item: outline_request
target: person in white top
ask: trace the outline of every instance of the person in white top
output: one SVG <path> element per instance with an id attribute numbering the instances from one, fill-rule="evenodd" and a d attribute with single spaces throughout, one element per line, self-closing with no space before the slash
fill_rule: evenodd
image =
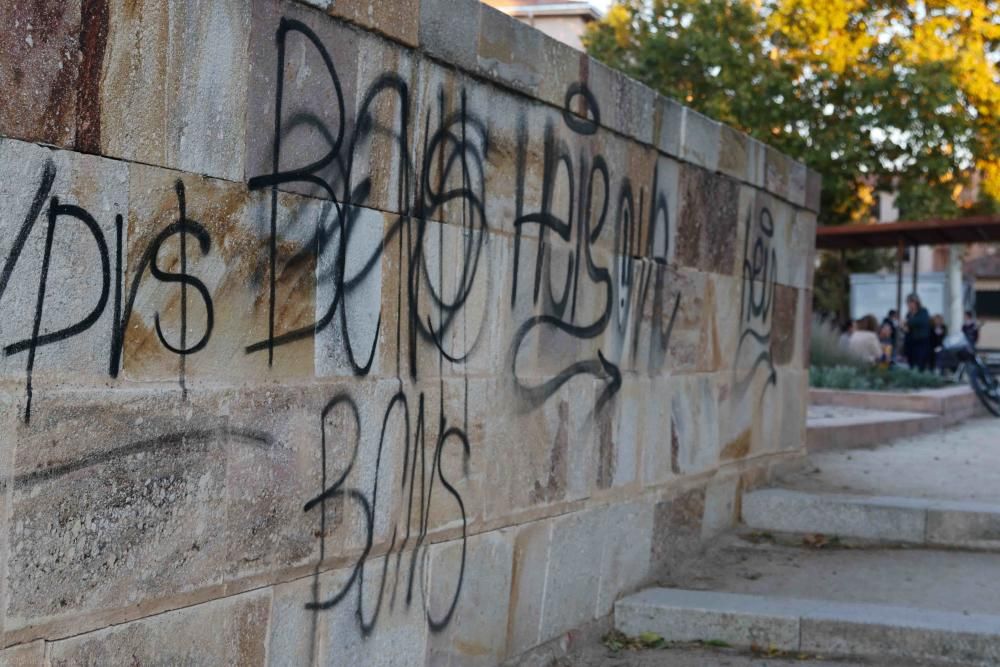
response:
<path id="1" fill-rule="evenodd" d="M 856 321 L 854 331 L 850 336 L 848 343 L 848 348 L 852 353 L 870 363 L 879 363 L 884 353 L 877 333 L 878 322 L 874 315 L 869 314 Z"/>

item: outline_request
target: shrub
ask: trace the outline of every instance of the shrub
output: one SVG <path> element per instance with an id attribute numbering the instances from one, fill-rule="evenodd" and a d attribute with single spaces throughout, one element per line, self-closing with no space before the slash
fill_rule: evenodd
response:
<path id="1" fill-rule="evenodd" d="M 817 388 L 866 391 L 912 390 L 943 387 L 952 384 L 951 379 L 931 373 L 896 367 L 887 369 L 874 367 L 838 366 L 827 367 L 814 366 L 810 367 L 810 386 Z"/>

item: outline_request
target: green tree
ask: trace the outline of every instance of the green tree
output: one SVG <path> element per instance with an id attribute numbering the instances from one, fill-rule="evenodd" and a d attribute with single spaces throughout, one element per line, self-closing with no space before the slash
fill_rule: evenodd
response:
<path id="1" fill-rule="evenodd" d="M 874 190 L 896 190 L 902 217 L 957 216 L 959 196 L 976 170 L 981 173 L 984 197 L 1000 197 L 1000 0 L 627 0 L 612 7 L 605 20 L 592 25 L 586 37 L 587 48 L 596 57 L 701 112 L 740 129 L 813 167 L 824 177 L 821 222 L 827 224 L 869 220 Z M 976 205 L 990 207 L 994 204 L 983 200 Z"/>

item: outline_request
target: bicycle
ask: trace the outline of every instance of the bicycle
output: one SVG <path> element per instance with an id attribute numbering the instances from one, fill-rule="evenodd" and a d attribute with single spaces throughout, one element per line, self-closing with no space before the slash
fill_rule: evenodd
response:
<path id="1" fill-rule="evenodd" d="M 969 383 L 981 402 L 992 415 L 1000 418 L 1000 382 L 974 347 L 962 333 L 957 333 L 949 336 L 943 341 L 942 352 L 956 361 L 955 379 L 960 379 L 964 376 L 968 377 Z"/>

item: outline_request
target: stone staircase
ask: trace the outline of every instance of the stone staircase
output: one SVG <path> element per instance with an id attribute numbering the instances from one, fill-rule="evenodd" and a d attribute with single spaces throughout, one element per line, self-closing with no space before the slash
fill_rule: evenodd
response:
<path id="1" fill-rule="evenodd" d="M 1000 665 L 1000 504 L 985 491 L 956 488 L 951 497 L 927 497 L 923 494 L 882 496 L 869 493 L 839 493 L 815 483 L 805 490 L 791 479 L 785 488 L 760 489 L 743 494 L 741 529 L 712 544 L 702 558 L 660 585 L 618 601 L 615 608 L 615 628 L 631 636 L 651 631 L 672 642 L 698 641 L 824 657 L 847 656 L 879 664 L 892 659 L 924 664 Z M 961 500 L 962 494 L 986 500 Z M 850 461 L 851 453 L 837 453 Z"/>

